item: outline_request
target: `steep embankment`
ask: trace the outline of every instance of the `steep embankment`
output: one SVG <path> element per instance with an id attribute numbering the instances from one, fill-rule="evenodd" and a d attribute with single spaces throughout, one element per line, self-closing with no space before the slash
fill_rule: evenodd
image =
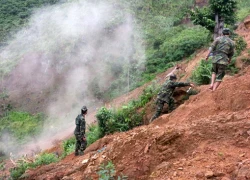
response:
<path id="1" fill-rule="evenodd" d="M 84 179 L 88 177 L 96 178 L 96 172 L 101 163 L 110 160 L 115 164 L 118 172 L 126 175 L 131 179 L 167 179 L 167 177 L 173 179 L 202 179 L 206 176 L 223 177 L 229 177 L 232 179 L 236 177 L 250 177 L 250 156 L 249 151 L 250 145 L 248 141 L 250 133 L 250 82 L 248 81 L 250 77 L 250 69 L 248 68 L 245 74 L 238 77 L 228 78 L 217 92 L 212 93 L 204 87 L 202 91 L 199 95 L 193 97 L 169 115 L 164 115 L 150 125 L 140 127 L 125 133 L 117 133 L 113 135 L 107 136 L 90 146 L 86 151 L 86 155 L 74 158 L 74 155 L 70 155 L 58 164 L 52 164 L 29 172 L 30 177 L 27 179 L 54 179 L 58 178 L 73 179 Z"/>
<path id="2" fill-rule="evenodd" d="M 121 172 L 126 175 L 131 179 L 148 179 L 167 180 L 173 179 L 177 180 L 198 179 L 219 179 L 228 180 L 232 179 L 243 180 L 250 179 L 250 155 L 249 151 L 250 123 L 250 68 L 246 67 L 241 73 L 233 77 L 227 76 L 224 81 L 216 92 L 212 92 L 205 86 L 200 87 L 201 92 L 197 95 L 193 96 L 176 110 L 170 114 L 163 115 L 151 124 L 139 127 L 127 132 L 121 133 L 117 133 L 105 137 L 88 147 L 84 156 L 76 157 L 72 154 L 58 163 L 45 166 L 26 172 L 26 179 L 88 179 L 86 178 L 98 179 L 96 174 L 101 163 L 111 160 L 115 164 L 118 176 Z M 188 75 L 194 67 L 207 52 L 201 50 L 192 61 L 185 66 Z M 246 28 L 238 30 L 238 34 L 244 34 L 249 46 L 249 29 Z M 250 54 L 244 53 L 248 58 Z M 123 100 L 117 99 L 118 102 Z"/>

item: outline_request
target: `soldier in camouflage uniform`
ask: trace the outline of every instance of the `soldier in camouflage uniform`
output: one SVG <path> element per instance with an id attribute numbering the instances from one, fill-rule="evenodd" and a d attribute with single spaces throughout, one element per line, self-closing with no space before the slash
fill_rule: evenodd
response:
<path id="1" fill-rule="evenodd" d="M 83 106 L 81 110 L 81 114 L 80 114 L 77 116 L 75 121 L 76 127 L 74 131 L 74 134 L 76 138 L 75 152 L 75 156 L 82 155 L 83 155 L 85 148 L 86 150 L 87 142 L 85 136 L 85 129 L 86 125 L 85 116 L 87 113 L 87 107 L 85 106 Z"/>
<path id="2" fill-rule="evenodd" d="M 177 78 L 176 75 L 172 74 L 168 77 L 170 78 L 165 82 L 161 88 L 159 93 L 158 93 L 156 102 L 157 108 L 156 112 L 152 118 L 150 119 L 150 123 L 151 122 L 155 119 L 159 117 L 163 109 L 165 103 L 169 104 L 168 105 L 168 112 L 170 112 L 174 110 L 175 109 L 174 102 L 173 94 L 176 87 L 182 87 L 189 86 L 193 87 L 194 85 L 191 83 L 180 82 L 176 82 Z"/>
<path id="3" fill-rule="evenodd" d="M 213 55 L 211 59 L 212 59 L 212 75 L 210 89 L 214 91 L 218 88 L 225 74 L 225 71 L 227 66 L 231 61 L 231 59 L 234 54 L 234 42 L 229 38 L 230 32 L 231 31 L 227 28 L 224 28 L 222 32 L 223 34 L 223 36 L 216 38 L 216 39 L 211 46 L 207 57 L 206 59 L 207 61 L 211 52 Z"/>

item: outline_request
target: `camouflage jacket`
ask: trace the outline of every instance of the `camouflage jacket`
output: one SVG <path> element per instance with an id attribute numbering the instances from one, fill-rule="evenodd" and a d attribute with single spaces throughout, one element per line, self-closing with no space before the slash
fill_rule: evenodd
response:
<path id="1" fill-rule="evenodd" d="M 85 134 L 85 129 L 86 123 L 85 119 L 83 115 L 79 114 L 76 118 L 75 122 L 76 126 L 75 131 L 74 129 L 74 134 L 84 136 Z"/>
<path id="2" fill-rule="evenodd" d="M 183 87 L 191 85 L 189 84 L 191 83 L 179 82 L 175 82 L 171 80 L 167 80 L 162 86 L 158 94 L 157 99 L 159 99 L 167 102 L 171 96 L 172 96 L 174 91 L 176 87 Z"/>
<path id="3" fill-rule="evenodd" d="M 229 62 L 229 58 L 231 58 L 234 54 L 234 43 L 229 37 L 225 36 L 223 36 L 216 38 L 216 39 L 213 43 L 211 47 L 212 49 L 213 54 L 212 63 L 222 64 L 227 65 Z"/>

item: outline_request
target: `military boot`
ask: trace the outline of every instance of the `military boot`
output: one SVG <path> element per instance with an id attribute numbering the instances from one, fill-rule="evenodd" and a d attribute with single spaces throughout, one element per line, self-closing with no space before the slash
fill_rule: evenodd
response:
<path id="1" fill-rule="evenodd" d="M 79 156 L 81 156 L 85 154 L 83 153 L 85 152 L 81 151 L 79 152 Z"/>
<path id="2" fill-rule="evenodd" d="M 77 151 L 75 151 L 75 156 L 78 156 L 79 154 L 79 152 Z"/>

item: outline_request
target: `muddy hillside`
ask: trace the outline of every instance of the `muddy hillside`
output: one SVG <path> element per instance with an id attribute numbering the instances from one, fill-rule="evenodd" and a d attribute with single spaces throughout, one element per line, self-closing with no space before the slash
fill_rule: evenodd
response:
<path id="1" fill-rule="evenodd" d="M 117 175 L 125 174 L 129 179 L 140 180 L 152 179 L 159 180 L 186 180 L 203 179 L 230 180 L 245 180 L 250 179 L 250 80 L 250 67 L 240 61 L 244 58 L 249 58 L 250 36 L 249 17 L 245 22 L 239 26 L 237 33 L 244 37 L 248 44 L 247 49 L 237 61 L 241 69 L 240 73 L 234 76 L 226 76 L 224 81 L 216 92 L 212 92 L 208 90 L 208 86 L 203 86 L 199 87 L 200 93 L 192 97 L 170 114 L 163 115 L 149 125 L 145 125 L 123 133 L 116 133 L 112 135 L 106 136 L 88 147 L 84 155 L 76 158 L 73 153 L 59 162 L 27 171 L 23 177 L 26 179 L 35 179 L 33 180 L 48 179 L 52 180 L 60 179 L 69 180 L 98 179 L 97 172 L 101 164 L 105 162 L 112 161 L 116 167 Z M 188 62 L 184 62 L 186 73 L 182 80 L 186 79 L 190 76 L 191 72 L 200 60 L 206 56 L 207 51 L 205 49 L 199 51 L 194 59 Z M 136 98 L 141 91 L 140 88 L 127 95 L 114 100 L 114 104 L 123 102 L 131 98 Z M 167 72 L 160 75 L 158 78 L 161 81 Z M 148 110 L 148 118 L 152 115 L 153 111 Z"/>

